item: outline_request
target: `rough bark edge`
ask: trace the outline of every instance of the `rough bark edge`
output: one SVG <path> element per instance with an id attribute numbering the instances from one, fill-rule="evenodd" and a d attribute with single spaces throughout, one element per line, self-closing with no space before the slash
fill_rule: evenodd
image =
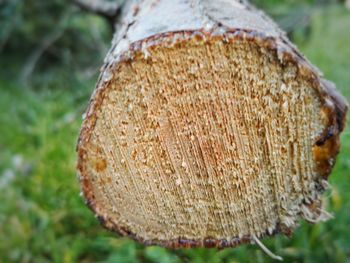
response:
<path id="1" fill-rule="evenodd" d="M 77 168 L 83 196 L 86 203 L 94 213 L 103 227 L 123 236 L 127 236 L 145 245 L 158 245 L 170 248 L 192 248 L 196 247 L 217 248 L 235 247 L 245 243 L 255 243 L 252 236 L 234 237 L 230 240 L 207 237 L 199 240 L 188 239 L 181 237 L 170 240 L 145 240 L 128 230 L 116 224 L 105 214 L 101 213 L 99 206 L 94 200 L 92 189 L 84 164 L 86 153 L 84 146 L 89 140 L 97 119 L 97 111 L 102 104 L 110 82 L 113 78 L 104 76 L 117 72 L 119 64 L 131 62 L 134 57 L 141 54 L 148 55 L 148 50 L 161 45 L 165 47 L 175 45 L 192 38 L 196 38 L 200 41 L 213 41 L 218 40 L 226 42 L 233 42 L 238 39 L 244 39 L 252 42 L 274 53 L 283 66 L 290 62 L 298 67 L 298 74 L 308 80 L 318 92 L 324 110 L 329 120 L 328 124 L 320 137 L 316 141 L 314 147 L 321 150 L 320 154 L 313 152 L 319 174 L 318 180 L 327 179 L 334 165 L 335 158 L 339 151 L 339 136 L 345 127 L 348 105 L 346 101 L 337 91 L 332 83 L 321 78 L 319 70 L 312 66 L 287 39 L 282 36 L 278 38 L 267 36 L 260 32 L 248 30 L 226 28 L 224 32 L 218 33 L 214 30 L 207 32 L 203 30 L 193 30 L 163 33 L 130 44 L 129 49 L 118 56 L 115 60 L 107 61 L 101 70 L 101 74 L 85 115 L 77 146 L 78 157 Z M 288 228 L 278 223 L 272 233 L 267 232 L 258 238 L 261 238 L 281 233 L 290 236 L 294 229 Z M 319 215 L 321 203 L 316 200 L 304 200 L 305 204 L 314 214 Z M 320 194 L 325 189 L 319 189 Z M 302 212 L 299 217 L 302 218 Z"/>

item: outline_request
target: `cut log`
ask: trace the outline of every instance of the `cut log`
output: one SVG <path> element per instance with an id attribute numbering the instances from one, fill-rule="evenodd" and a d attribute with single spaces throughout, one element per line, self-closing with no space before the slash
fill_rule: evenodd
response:
<path id="1" fill-rule="evenodd" d="M 105 227 L 149 245 L 154 244 L 170 247 L 230 247 L 276 233 L 291 234 L 302 218 L 315 223 L 325 217 L 320 199 L 339 149 L 339 134 L 344 128 L 347 103 L 336 91 L 333 84 L 323 79 L 321 73 L 306 60 L 273 21 L 265 15 L 243 1 L 211 0 L 146 0 L 137 2 L 129 0 L 123 8 L 121 20 L 84 119 L 77 148 L 79 177 L 84 198 Z"/>

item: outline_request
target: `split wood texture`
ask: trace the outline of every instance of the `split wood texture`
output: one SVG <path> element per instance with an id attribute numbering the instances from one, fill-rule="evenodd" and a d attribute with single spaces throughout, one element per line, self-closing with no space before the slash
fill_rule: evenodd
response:
<path id="1" fill-rule="evenodd" d="M 301 218 L 315 223 L 324 218 L 320 196 L 327 185 L 327 180 L 339 149 L 339 134 L 344 129 L 347 104 L 331 83 L 323 79 L 321 73 L 306 60 L 278 27 L 264 14 L 243 1 L 225 0 L 145 0 L 141 1 L 127 1 L 120 11 L 121 19 L 84 120 L 77 148 L 79 176 L 83 194 L 88 204 L 106 228 L 131 237 L 146 244 L 157 244 L 169 247 L 230 247 L 262 237 L 278 233 L 291 234 Z"/>

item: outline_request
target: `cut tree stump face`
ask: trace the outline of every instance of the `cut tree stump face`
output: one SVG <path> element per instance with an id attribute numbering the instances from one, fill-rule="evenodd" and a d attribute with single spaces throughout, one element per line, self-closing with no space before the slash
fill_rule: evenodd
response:
<path id="1" fill-rule="evenodd" d="M 77 148 L 79 177 L 84 198 L 104 226 L 123 235 L 127 235 L 147 245 L 156 244 L 174 248 L 181 247 L 231 247 L 246 242 L 259 242 L 258 238 L 278 233 L 291 234 L 302 218 L 313 223 L 324 220 L 327 214 L 322 208 L 321 198 L 339 148 L 339 135 L 344 128 L 347 103 L 337 92 L 333 84 L 323 79 L 321 73 L 306 60 L 273 21 L 245 1 L 211 0 L 186 1 L 178 0 L 129 0 L 120 12 L 121 19 L 88 109 L 83 124 Z"/>
<path id="2" fill-rule="evenodd" d="M 318 164 L 315 160 L 326 153 L 328 161 L 331 155 L 329 146 L 316 145 L 330 121 L 323 99 L 311 80 L 301 75 L 296 65 L 292 63 L 281 63 L 275 52 L 244 39 L 225 41 L 218 39 L 207 41 L 195 37 L 186 41 L 181 41 L 171 47 L 158 45 L 148 49 L 147 53 L 135 52 L 133 60 L 121 62 L 113 72 L 103 93 L 97 96 L 100 100 L 94 108 L 93 123 L 87 132 L 89 140 L 80 144 L 80 172 L 84 175 L 83 190 L 95 212 L 100 216 L 106 226 L 122 233 L 131 235 L 144 242 L 163 244 L 170 246 L 180 246 L 182 238 L 185 246 L 230 246 L 249 240 L 253 236 L 262 236 L 279 232 L 289 233 L 303 216 L 311 221 L 320 215 L 320 195 L 326 183 L 326 177 L 320 176 Z"/>

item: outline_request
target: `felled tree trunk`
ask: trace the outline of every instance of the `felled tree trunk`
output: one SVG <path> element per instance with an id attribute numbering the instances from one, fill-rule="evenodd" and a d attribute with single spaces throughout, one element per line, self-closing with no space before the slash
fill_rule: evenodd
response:
<path id="1" fill-rule="evenodd" d="M 289 41 L 281 30 L 265 15 L 242 1 L 226 0 L 145 0 L 127 2 L 121 11 L 122 16 L 84 120 L 78 144 L 78 168 L 83 194 L 88 204 L 106 228 L 131 237 L 146 244 L 157 244 L 169 247 L 229 247 L 277 233 L 290 234 L 302 218 L 314 223 L 325 218 L 320 200 L 339 149 L 339 134 L 344 128 L 347 105 L 331 83 L 324 80 L 318 70 L 309 63 Z"/>

